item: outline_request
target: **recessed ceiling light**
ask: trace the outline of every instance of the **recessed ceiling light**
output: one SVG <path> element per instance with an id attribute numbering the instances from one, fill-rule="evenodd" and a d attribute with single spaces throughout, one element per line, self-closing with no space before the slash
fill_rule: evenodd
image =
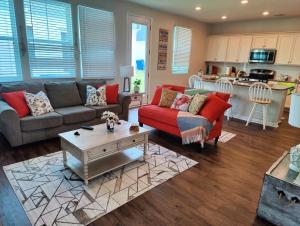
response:
<path id="1" fill-rule="evenodd" d="M 200 11 L 202 8 L 199 6 L 195 7 L 196 12 L 197 11 Z"/>
<path id="2" fill-rule="evenodd" d="M 225 20 L 226 18 L 227 20 L 227 16 L 222 16 L 221 19 Z"/>
<path id="3" fill-rule="evenodd" d="M 269 15 L 269 11 L 265 11 L 261 14 L 264 16 L 265 16 Z"/>
<path id="4" fill-rule="evenodd" d="M 247 4 L 248 2 L 248 0 L 242 0 L 241 3 L 242 4 Z"/>

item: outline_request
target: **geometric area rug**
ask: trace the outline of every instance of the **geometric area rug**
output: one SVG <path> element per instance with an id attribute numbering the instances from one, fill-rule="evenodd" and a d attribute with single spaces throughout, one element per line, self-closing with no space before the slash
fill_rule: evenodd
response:
<path id="1" fill-rule="evenodd" d="M 80 178 L 70 170 L 63 166 L 62 152 L 61 151 L 10 165 L 4 166 L 4 171 L 11 185 L 30 221 L 32 225 L 36 226 L 47 225 L 61 226 L 74 225 L 72 226 L 86 225 L 99 218 L 157 186 L 197 164 L 197 162 L 156 144 L 149 143 L 149 150 L 144 161 L 140 160 L 100 176 L 89 182 L 87 187 Z M 139 146 L 140 150 L 144 147 Z"/>

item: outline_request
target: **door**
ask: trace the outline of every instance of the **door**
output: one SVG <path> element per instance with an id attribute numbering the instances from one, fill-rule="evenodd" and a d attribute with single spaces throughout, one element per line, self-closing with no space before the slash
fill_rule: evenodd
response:
<path id="1" fill-rule="evenodd" d="M 240 37 L 238 36 L 231 36 L 233 37 L 229 37 L 228 42 L 228 46 L 226 58 L 226 62 L 238 62 L 239 58 L 240 46 Z"/>
<path id="2" fill-rule="evenodd" d="M 241 36 L 240 41 L 239 52 L 240 50 L 239 57 L 239 62 L 242 63 L 247 63 L 249 58 L 251 48 L 252 40 L 252 36 Z"/>
<path id="3" fill-rule="evenodd" d="M 130 63 L 134 69 L 134 74 L 131 80 L 131 92 L 138 91 L 136 87 L 140 87 L 139 92 L 144 94 L 143 97 L 143 102 L 146 103 L 148 102 L 149 66 L 149 53 L 150 55 L 149 49 L 150 37 L 151 19 L 143 16 L 128 15 L 128 42 L 130 58 Z"/>
<path id="4" fill-rule="evenodd" d="M 294 45 L 292 57 L 291 62 L 291 64 L 296 65 L 300 65 L 300 34 L 298 35 L 296 35 Z"/>
<path id="5" fill-rule="evenodd" d="M 259 48 L 268 49 L 276 49 L 277 43 L 277 35 L 260 35 L 258 36 L 254 36 L 253 39 L 253 44 L 252 48 L 259 49 Z"/>
<path id="6" fill-rule="evenodd" d="M 290 64 L 291 62 L 291 58 L 294 42 L 295 35 L 280 35 L 278 39 L 277 52 L 276 60 L 276 64 Z"/>

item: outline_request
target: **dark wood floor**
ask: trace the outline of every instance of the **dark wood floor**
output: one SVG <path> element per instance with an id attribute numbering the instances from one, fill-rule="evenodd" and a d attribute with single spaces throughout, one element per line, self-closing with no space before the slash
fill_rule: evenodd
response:
<path id="1" fill-rule="evenodd" d="M 90 225 L 125 225 L 129 226 L 138 225 L 182 225 L 186 226 L 199 225 L 220 225 L 224 226 L 245 225 L 269 225 L 268 223 L 256 217 L 256 210 L 264 173 L 278 157 L 292 146 L 300 143 L 300 130 L 289 126 L 285 120 L 279 128 L 262 131 L 260 126 L 252 125 L 246 128 L 243 123 L 234 120 L 224 123 L 224 129 L 229 132 L 238 133 L 237 137 L 226 143 L 219 143 L 217 147 L 208 144 L 204 150 L 200 150 L 199 145 L 182 146 L 180 140 L 162 132 L 156 131 L 151 133 L 150 140 L 195 160 L 200 163 L 187 171 L 149 191 L 130 202 L 94 222 Z M 1 136 L 0 144 L 0 225 L 31 225 L 9 184 L 1 166 L 29 159 L 59 150 L 59 139 L 36 143 L 13 149 L 6 142 Z M 137 121 L 137 111 L 133 109 L 130 113 L 130 121 Z"/>

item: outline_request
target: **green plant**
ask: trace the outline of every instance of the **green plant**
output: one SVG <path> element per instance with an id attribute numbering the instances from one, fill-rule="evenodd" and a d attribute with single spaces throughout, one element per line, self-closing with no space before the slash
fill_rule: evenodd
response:
<path id="1" fill-rule="evenodd" d="M 135 87 L 136 86 L 140 86 L 141 84 L 141 79 L 135 79 L 133 83 Z"/>

